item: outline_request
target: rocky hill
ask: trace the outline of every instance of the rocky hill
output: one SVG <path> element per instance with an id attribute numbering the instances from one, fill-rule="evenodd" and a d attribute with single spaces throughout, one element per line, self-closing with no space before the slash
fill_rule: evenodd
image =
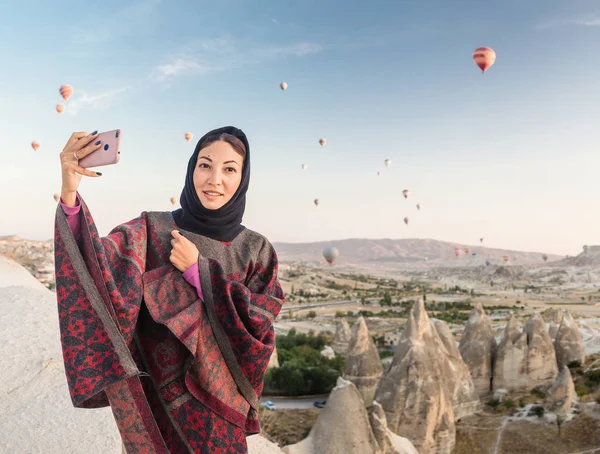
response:
<path id="1" fill-rule="evenodd" d="M 522 265 L 543 264 L 543 252 L 528 252 L 489 248 L 482 245 L 473 246 L 429 239 L 349 239 L 323 242 L 303 243 L 273 243 L 281 262 L 325 263 L 322 254 L 323 249 L 327 247 L 334 247 L 338 249 L 340 254 L 335 264 L 346 265 L 401 267 L 458 266 L 482 266 L 487 261 L 493 264 L 502 264 L 502 256 L 509 256 L 509 264 Z M 562 259 L 563 256 L 548 254 L 548 263 Z M 455 248 L 461 248 L 463 252 L 457 258 L 455 254 Z"/>

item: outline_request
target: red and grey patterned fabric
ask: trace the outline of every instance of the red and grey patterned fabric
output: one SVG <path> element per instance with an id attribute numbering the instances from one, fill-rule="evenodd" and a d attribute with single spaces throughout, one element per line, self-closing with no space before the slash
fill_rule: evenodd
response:
<path id="1" fill-rule="evenodd" d="M 231 242 L 224 243 L 181 230 L 200 250 L 199 270 L 204 301 L 200 300 L 195 290 L 169 262 L 171 230 L 177 228 L 169 212 L 145 212 L 139 217 L 112 230 L 106 238 L 99 236 L 89 209 L 83 200 L 80 214 L 81 236 L 76 240 L 68 226 L 64 212 L 58 206 L 55 225 L 55 255 L 56 287 L 65 371 L 73 405 L 82 408 L 95 408 L 110 405 L 128 453 L 169 453 L 246 453 L 245 435 L 259 432 L 258 409 L 264 376 L 275 342 L 273 322 L 285 300 L 277 278 L 277 256 L 271 244 L 261 235 L 246 229 Z"/>

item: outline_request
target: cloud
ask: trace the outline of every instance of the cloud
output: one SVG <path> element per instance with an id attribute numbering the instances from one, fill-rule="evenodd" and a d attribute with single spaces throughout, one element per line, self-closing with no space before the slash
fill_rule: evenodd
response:
<path id="1" fill-rule="evenodd" d="M 95 15 L 93 24 L 86 27 L 77 27 L 72 29 L 72 43 L 86 45 L 97 44 L 120 38 L 128 35 L 150 33 L 154 30 L 158 20 L 157 7 L 161 0 L 142 0 L 125 7 L 119 11 L 110 11 L 106 17 L 98 16 Z"/>
<path id="2" fill-rule="evenodd" d="M 65 113 L 73 116 L 77 115 L 80 110 L 107 109 L 112 105 L 119 95 L 131 88 L 129 85 L 118 89 L 108 90 L 103 92 L 91 93 L 81 89 L 75 90 L 72 98 L 69 99 Z"/>
<path id="3" fill-rule="evenodd" d="M 595 14 L 587 15 L 582 15 L 577 18 L 565 19 L 553 20 L 549 20 L 537 23 L 534 27 L 539 30 L 543 30 L 559 26 L 571 25 L 588 26 L 600 26 L 600 19 L 599 14 Z"/>
<path id="4" fill-rule="evenodd" d="M 303 57 L 321 52 L 325 47 L 317 43 L 305 41 L 281 45 L 259 43 L 248 40 L 237 39 L 231 36 L 223 36 L 218 38 L 197 41 L 190 43 L 178 53 L 169 56 L 167 62 L 157 65 L 153 72 L 152 77 L 159 80 L 190 75 L 204 75 L 219 72 L 276 59 L 290 57 Z"/>
<path id="5" fill-rule="evenodd" d="M 593 26 L 600 26 L 600 18 L 594 18 L 596 19 L 586 20 L 582 20 L 572 21 L 570 22 L 578 25 Z"/>

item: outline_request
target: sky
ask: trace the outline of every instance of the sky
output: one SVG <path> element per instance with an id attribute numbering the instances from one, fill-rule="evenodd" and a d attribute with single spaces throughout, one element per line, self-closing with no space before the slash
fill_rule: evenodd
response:
<path id="1" fill-rule="evenodd" d="M 593 208 L 599 193 L 597 137 L 600 133 L 600 6 L 595 0 L 419 1 L 265 1 L 221 0 L 217 2 L 167 0 L 22 2 L 0 3 L 0 100 L 0 235 L 16 234 L 29 239 L 52 239 L 56 204 L 52 197 L 62 187 L 59 154 L 73 131 L 122 129 L 121 161 L 116 165 L 103 167 L 100 179 L 84 178 L 79 191 L 92 212 L 101 236 L 144 211 L 172 210 L 169 198 L 181 194 L 188 159 L 197 139 L 212 128 L 235 125 L 247 134 L 251 149 L 252 174 L 243 224 L 275 242 L 306 242 L 356 238 L 428 238 L 475 245 L 482 236 L 489 247 L 576 255 L 584 244 L 600 244 L 600 212 Z M 471 58 L 474 48 L 491 46 L 498 56 L 495 63 L 483 76 Z M 72 84 L 74 92 L 61 116 L 55 110 L 61 84 Z M 29 146 L 34 139 L 42 144 L 36 152 Z M 192 131 L 195 139 L 187 143 L 184 133 Z M 289 83 L 286 92 L 278 88 L 281 81 Z M 408 200 L 402 197 L 403 188 L 411 190 Z"/>

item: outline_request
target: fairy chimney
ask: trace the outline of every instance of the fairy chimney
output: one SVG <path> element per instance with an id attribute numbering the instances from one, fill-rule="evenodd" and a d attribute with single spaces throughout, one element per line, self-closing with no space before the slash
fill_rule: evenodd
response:
<path id="1" fill-rule="evenodd" d="M 352 329 L 352 336 L 344 364 L 343 375 L 344 378 L 354 383 L 364 400 L 366 406 L 370 406 L 372 402 L 379 380 L 383 374 L 383 367 L 376 347 L 370 335 L 364 318 L 360 317 L 354 325 Z"/>

